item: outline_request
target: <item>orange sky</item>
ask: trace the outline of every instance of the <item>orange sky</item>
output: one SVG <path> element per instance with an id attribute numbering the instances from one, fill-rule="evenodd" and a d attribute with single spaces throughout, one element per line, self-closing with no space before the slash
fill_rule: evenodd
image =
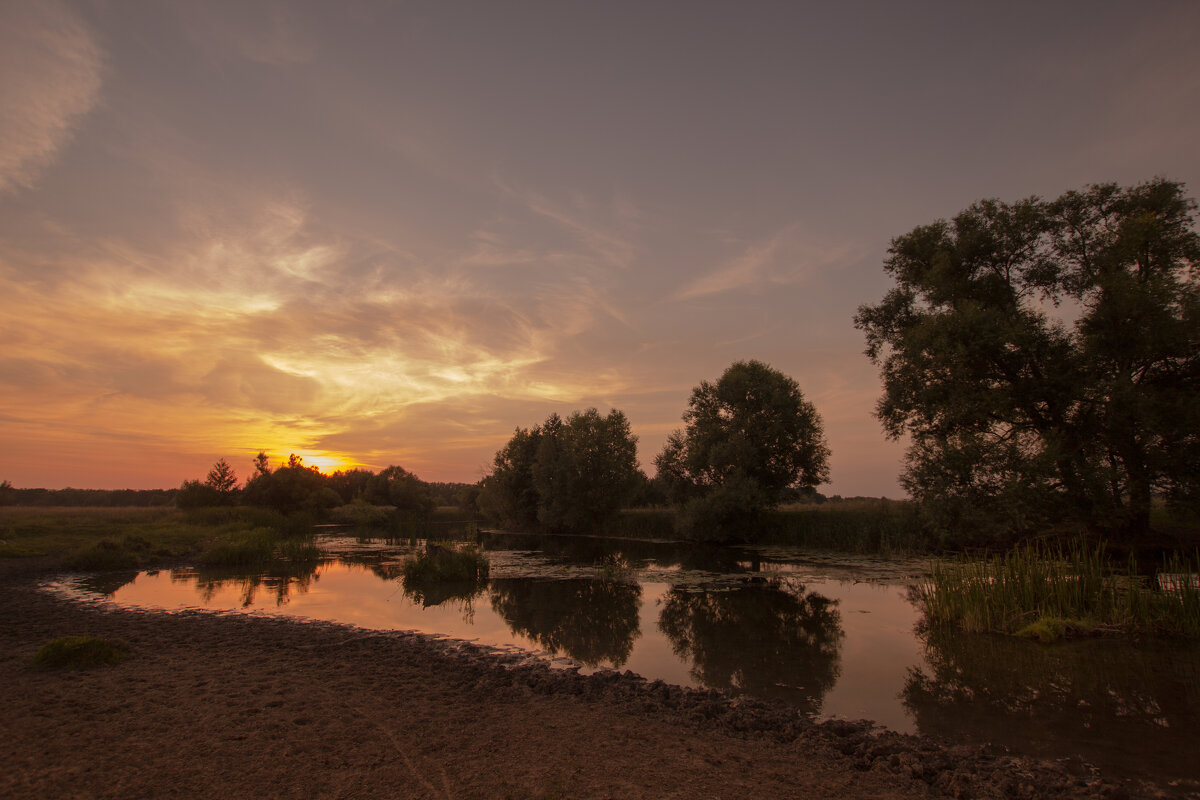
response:
<path id="1" fill-rule="evenodd" d="M 320 467 L 402 465 L 428 480 L 476 481 L 514 428 L 590 406 L 625 410 L 648 468 L 700 379 L 715 379 L 733 360 L 758 358 L 793 376 L 824 418 L 832 454 L 831 493 L 897 496 L 902 444 L 886 441 L 872 412 L 880 384 L 851 320 L 857 305 L 877 301 L 890 286 L 880 267 L 891 238 L 985 197 L 1050 196 L 1097 181 L 1139 182 L 1158 174 L 1199 185 L 1200 6 L 1193 4 L 1008 4 L 973 10 L 958 4 L 672 4 L 518 5 L 475 3 L 398 8 L 385 3 L 46 3 L 7 4 L 0 35 L 0 476 L 20 487 L 173 487 L 225 456 L 244 478 L 259 448 L 279 459 L 294 451 Z"/>

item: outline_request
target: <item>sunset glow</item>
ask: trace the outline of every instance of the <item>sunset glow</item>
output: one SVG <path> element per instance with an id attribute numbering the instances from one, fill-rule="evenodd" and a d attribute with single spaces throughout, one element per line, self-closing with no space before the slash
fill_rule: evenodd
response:
<path id="1" fill-rule="evenodd" d="M 514 428 L 590 406 L 626 412 L 647 470 L 683 411 L 692 387 L 740 359 L 760 359 L 795 378 L 824 419 L 832 455 L 831 493 L 897 496 L 902 443 L 887 441 L 872 414 L 880 384 L 851 320 L 858 304 L 876 302 L 891 284 L 880 268 L 891 238 L 985 197 L 1050 196 L 1097 181 L 1137 182 L 1162 174 L 1200 191 L 1200 106 L 1190 102 L 1200 70 L 1200 6 L 1062 4 L 1039 10 L 1036 34 L 1019 8 L 993 7 L 949 15 L 935 5 L 680 7 L 649 16 L 632 4 L 526 8 L 484 3 L 409 8 L 380 3 L 106 4 L 49 1 L 5 6 L 0 33 L 0 478 L 20 487 L 168 488 L 200 476 L 224 456 L 244 479 L 260 449 L 276 464 L 293 452 L 323 471 L 400 464 L 426 480 L 477 481 Z"/>

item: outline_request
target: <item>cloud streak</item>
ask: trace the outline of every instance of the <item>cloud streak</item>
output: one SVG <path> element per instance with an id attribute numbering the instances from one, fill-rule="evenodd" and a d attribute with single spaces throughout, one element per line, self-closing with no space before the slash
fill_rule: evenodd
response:
<path id="1" fill-rule="evenodd" d="M 33 3 L 8 3 L 4 11 L 4 24 L 0 26 L 0 194 L 31 188 L 40 174 L 55 161 L 82 119 L 97 103 L 101 89 L 104 54 L 85 23 L 74 13 L 55 0 Z"/>

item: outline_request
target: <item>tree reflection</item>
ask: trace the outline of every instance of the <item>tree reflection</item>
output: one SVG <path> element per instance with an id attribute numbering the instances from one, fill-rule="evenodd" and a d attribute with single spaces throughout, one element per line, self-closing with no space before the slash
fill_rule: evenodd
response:
<path id="1" fill-rule="evenodd" d="M 1200 647 L 1176 643 L 1141 644 L 1103 639 L 1080 641 L 1045 646 L 1009 637 L 963 634 L 939 628 L 924 633 L 929 669 L 911 668 L 902 697 L 922 733 L 961 738 L 964 733 L 978 740 L 989 740 L 1049 758 L 1073 753 L 1094 764 L 1121 774 L 1199 779 L 1200 768 L 1193 755 L 1200 741 Z"/>
<path id="2" fill-rule="evenodd" d="M 226 588 L 235 588 L 240 595 L 240 603 L 243 608 L 254 605 L 261 591 L 265 591 L 278 607 L 287 604 L 294 594 L 306 594 L 314 581 L 320 580 L 319 567 L 325 562 L 321 560 L 288 561 L 276 560 L 265 569 L 259 568 L 252 570 L 234 567 L 205 567 L 197 569 L 170 570 L 171 582 L 195 583 L 197 591 L 204 605 L 210 605 L 218 592 Z"/>
<path id="3" fill-rule="evenodd" d="M 77 586 L 86 591 L 101 595 L 110 596 L 122 587 L 135 581 L 139 574 L 138 570 L 121 570 L 123 571 L 89 573 L 81 575 L 77 580 Z"/>
<path id="4" fill-rule="evenodd" d="M 457 604 L 463 615 L 464 620 L 471 621 L 474 616 L 474 599 L 485 591 L 488 584 L 487 578 L 469 581 L 424 580 L 401 575 L 400 579 L 404 594 L 424 609 L 449 603 Z"/>
<path id="5" fill-rule="evenodd" d="M 528 637 L 553 654 L 562 653 L 590 667 L 606 664 L 615 668 L 623 665 L 631 654 L 634 642 L 640 634 L 639 612 L 642 590 L 638 584 L 580 578 L 555 580 L 514 579 L 492 580 L 492 609 L 502 617 L 514 633 Z"/>
<path id="6" fill-rule="evenodd" d="M 746 579 L 739 588 L 692 592 L 676 587 L 667 594 L 659 620 L 659 628 L 670 640 L 676 655 L 692 661 L 691 675 L 699 683 L 709 687 L 742 691 L 758 696 L 782 699 L 810 714 L 818 712 L 825 694 L 834 684 L 840 672 L 840 648 L 843 634 L 835 601 L 784 580 Z"/>

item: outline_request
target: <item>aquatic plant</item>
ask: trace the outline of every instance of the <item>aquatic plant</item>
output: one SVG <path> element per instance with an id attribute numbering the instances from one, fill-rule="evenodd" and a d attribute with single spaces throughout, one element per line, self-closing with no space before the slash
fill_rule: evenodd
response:
<path id="1" fill-rule="evenodd" d="M 1078 541 L 1067 547 L 1034 543 L 1018 546 L 1006 554 L 977 558 L 938 559 L 932 563 L 929 579 L 914 590 L 930 625 L 953 625 L 969 632 L 996 632 L 1022 635 L 1045 641 L 1067 635 L 1097 632 L 1119 632 L 1164 636 L 1200 637 L 1200 550 L 1193 556 L 1175 554 L 1164 560 L 1154 580 L 1140 573 L 1132 557 L 1121 567 L 1113 566 L 1102 543 L 1092 547 Z"/>
<path id="2" fill-rule="evenodd" d="M 82 669 L 119 663 L 128 656 L 130 649 L 124 641 L 88 636 L 68 636 L 53 640 L 43 645 L 34 657 L 33 663 L 36 668 L 43 669 L 63 668 Z"/>
<path id="3" fill-rule="evenodd" d="M 429 543 L 426 550 L 404 564 L 403 575 L 406 582 L 437 582 L 450 581 L 473 582 L 484 580 L 488 577 L 490 566 L 488 558 L 471 545 L 457 550 L 449 543 Z"/>

